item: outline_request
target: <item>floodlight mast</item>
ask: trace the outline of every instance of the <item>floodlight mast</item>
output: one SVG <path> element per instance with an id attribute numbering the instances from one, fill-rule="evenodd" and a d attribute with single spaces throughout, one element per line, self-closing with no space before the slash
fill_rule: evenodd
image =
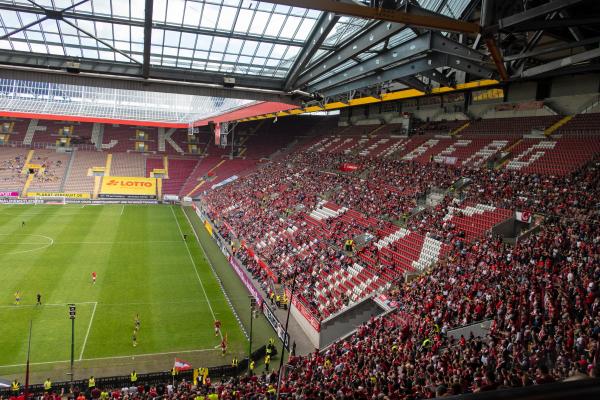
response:
<path id="1" fill-rule="evenodd" d="M 75 330 L 75 324 L 76 308 L 75 304 L 69 304 L 69 319 L 70 317 L 72 323 L 71 325 L 72 329 L 71 342 L 71 346 L 70 369 L 70 374 L 69 372 L 71 382 L 73 381 L 74 359 L 74 352 Z"/>

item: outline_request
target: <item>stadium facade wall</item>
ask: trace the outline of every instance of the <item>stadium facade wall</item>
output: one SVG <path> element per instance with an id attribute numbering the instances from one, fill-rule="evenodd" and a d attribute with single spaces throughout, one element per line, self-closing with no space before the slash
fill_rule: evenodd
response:
<path id="1" fill-rule="evenodd" d="M 471 118 L 496 117 L 492 115 L 487 115 L 496 105 L 501 103 L 505 100 L 501 98 L 493 98 L 480 101 L 470 101 L 465 109 L 465 101 L 449 101 L 447 94 L 442 101 L 432 101 L 425 98 L 403 100 L 396 104 L 386 103 L 377 103 L 359 107 L 345 108 L 341 110 L 340 117 L 341 124 L 348 123 L 352 125 L 359 124 L 361 120 L 372 119 L 384 120 L 388 123 L 395 120 L 400 114 L 406 112 L 422 120 L 456 119 L 454 114 L 461 112 L 467 112 Z M 543 101 L 547 104 L 551 104 L 559 113 L 567 115 L 578 113 L 595 98 L 597 98 L 600 90 L 600 74 L 596 73 L 553 78 L 549 80 L 550 96 Z M 549 84 L 547 80 L 542 83 L 532 81 L 528 82 L 517 82 L 504 86 L 507 102 L 512 103 L 536 100 L 539 84 Z M 535 110 L 529 110 L 511 114 L 504 117 L 531 116 L 547 115 L 547 111 Z"/>
<path id="2" fill-rule="evenodd" d="M 507 101 L 512 102 L 527 101 L 536 99 L 537 83 L 535 82 L 521 82 L 516 84 L 510 85 L 508 89 Z"/>
<path id="3" fill-rule="evenodd" d="M 308 338 L 312 345 L 316 348 L 320 348 L 320 335 L 319 331 L 315 328 L 303 314 L 297 306 L 293 301 L 290 305 L 291 313 L 292 316 L 297 322 Z"/>
<path id="4" fill-rule="evenodd" d="M 578 95 L 585 94 L 595 94 L 597 95 L 600 90 L 600 74 L 585 74 L 587 75 L 571 76 L 563 76 L 554 78 L 552 82 L 551 91 L 551 97 L 557 97 Z"/>

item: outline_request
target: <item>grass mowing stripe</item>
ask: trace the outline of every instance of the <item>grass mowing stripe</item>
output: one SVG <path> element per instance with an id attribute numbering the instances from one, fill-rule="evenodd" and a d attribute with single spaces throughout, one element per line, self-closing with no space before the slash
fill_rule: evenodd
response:
<path id="1" fill-rule="evenodd" d="M 150 244 L 165 243 L 180 243 L 180 241 L 170 240 L 152 240 L 148 241 L 59 241 L 54 242 L 55 245 L 84 244 L 98 244 L 115 245 L 115 244 L 119 245 L 124 244 L 124 245 L 137 244 L 145 244 L 152 243 Z M 41 236 L 43 235 L 38 235 Z"/>
<path id="2" fill-rule="evenodd" d="M 84 304 L 93 304 L 97 302 L 76 302 L 74 303 L 52 303 L 48 304 L 44 303 L 41 306 L 36 304 L 31 304 L 9 305 L 0 305 L 0 309 L 6 308 L 9 309 L 27 308 L 30 307 L 38 307 L 42 308 L 47 307 L 63 307 L 72 304 L 77 304 L 75 305 Z"/>
<path id="3" fill-rule="evenodd" d="M 195 243 L 185 216 L 179 215 L 183 211 L 164 206 L 127 205 L 121 217 L 122 205 L 104 205 L 99 207 L 76 208 L 67 206 L 47 207 L 19 206 L 0 214 L 0 223 L 3 233 L 15 233 L 14 237 L 0 235 L 0 251 L 30 249 L 50 240 L 39 237 L 20 237 L 21 233 L 42 234 L 54 239 L 55 243 L 45 250 L 22 254 L 0 256 L 0 374 L 10 380 L 22 374 L 21 367 L 10 367 L 25 362 L 23 335 L 31 318 L 34 322 L 34 334 L 32 342 L 32 382 L 39 383 L 48 377 L 60 381 L 68 369 L 70 328 L 67 303 L 78 303 L 78 318 L 75 325 L 76 379 L 82 379 L 91 369 L 96 376 L 126 375 L 133 369 L 143 372 L 161 371 L 172 364 L 172 356 L 183 353 L 195 365 L 214 366 L 223 364 L 225 359 L 215 347 L 222 339 L 214 335 L 212 314 L 222 321 L 223 338 L 228 333 L 229 343 L 228 354 L 242 358 L 246 351 L 248 342 L 219 286 L 200 245 Z M 133 317 L 139 312 L 142 322 L 137 348 L 132 346 Z M 21 307 L 12 306 L 16 287 L 23 295 Z M 189 236 L 186 250 L 175 244 L 182 241 L 181 231 Z M 41 293 L 43 306 L 35 306 L 35 293 Z M 228 296 L 235 306 L 239 292 L 233 291 Z M 97 285 L 93 285 L 90 277 L 92 270 L 98 273 Z M 229 281 L 222 281 L 223 287 L 229 291 Z M 189 268 L 190 254 L 195 268 Z M 21 229 L 21 220 L 26 221 L 26 227 Z"/>
<path id="4" fill-rule="evenodd" d="M 248 291 L 227 260 L 212 237 L 209 235 L 197 214 L 191 207 L 183 207 L 183 211 L 188 217 L 194 231 L 202 244 L 206 257 L 214 267 L 216 273 L 220 278 L 227 293 L 228 293 L 234 307 L 247 331 L 249 331 L 252 318 L 249 311 Z M 276 333 L 261 312 L 258 318 L 253 321 L 253 350 L 257 349 L 261 346 L 267 344 L 269 338 L 273 337 L 277 338 Z M 278 359 L 276 355 L 272 360 Z M 244 352 L 247 354 L 247 347 Z"/>
<path id="5" fill-rule="evenodd" d="M 189 249 L 187 242 L 185 242 L 185 246 L 188 254 L 196 275 L 208 304 L 209 308 L 214 320 L 216 321 L 216 317 L 207 294 L 203 283 L 198 272 L 196 264 Z M 170 206 L 171 211 L 174 219 L 175 219 L 176 223 L 182 238 L 183 238 L 183 233 L 181 227 L 173 209 L 173 206 Z M 222 339 L 222 335 L 219 331 L 221 337 Z"/>
<path id="6" fill-rule="evenodd" d="M 249 336 L 238 314 L 222 284 L 222 280 L 216 272 L 213 265 L 206 252 L 204 247 L 200 241 L 198 236 L 187 214 L 188 213 L 183 212 L 190 227 L 191 227 L 195 237 L 197 241 L 201 248 L 205 258 L 208 262 L 213 274 L 215 277 L 225 298 L 239 325 L 243 333 L 249 341 Z"/>
<path id="7" fill-rule="evenodd" d="M 8 222 L 3 223 L 3 233 L 7 235 L 12 235 L 12 243 L 5 248 L 3 248 L 0 256 L 27 253 L 45 248 L 45 247 L 38 249 L 24 249 L 19 248 L 20 244 L 28 242 L 27 238 L 31 236 L 37 236 L 31 233 L 37 233 L 38 229 L 36 229 L 35 221 L 32 223 L 33 218 L 24 216 L 27 212 L 27 208 L 18 209 L 16 213 L 9 214 L 10 225 Z M 50 210 L 50 213 L 42 213 L 47 219 L 51 219 L 59 210 L 55 209 L 42 209 L 45 210 Z M 24 227 L 21 222 L 26 222 Z"/>
<path id="8" fill-rule="evenodd" d="M 153 357 L 163 355 L 178 354 L 201 353 L 199 352 L 215 351 L 211 348 L 205 348 L 207 349 L 202 349 L 184 350 L 168 352 L 162 352 L 142 354 L 137 354 L 134 356 L 128 356 L 130 355 L 122 356 L 99 357 L 93 358 L 87 358 L 76 360 L 77 361 L 96 361 L 116 359 L 128 359 L 131 357 Z M 29 363 L 31 365 L 43 365 L 65 363 L 70 363 L 70 360 L 57 360 L 59 361 L 36 362 Z M 28 365 L 25 363 L 21 363 L 23 364 L 1 365 L 0 364 L 0 368 L 5 368 L 22 367 Z"/>
<path id="9" fill-rule="evenodd" d="M 92 313 L 86 333 L 83 344 L 81 350 L 79 360 L 82 360 L 84 352 L 87 342 L 90 331 L 94 318 L 98 302 L 94 302 L 94 305 Z"/>

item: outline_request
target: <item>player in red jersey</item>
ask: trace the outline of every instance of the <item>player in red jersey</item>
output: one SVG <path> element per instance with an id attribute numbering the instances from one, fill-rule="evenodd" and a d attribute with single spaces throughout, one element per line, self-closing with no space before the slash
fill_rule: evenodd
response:
<path id="1" fill-rule="evenodd" d="M 217 336 L 221 333 L 220 328 L 221 330 L 221 324 L 220 320 L 215 320 L 214 322 L 215 336 Z"/>
<path id="2" fill-rule="evenodd" d="M 93 284 L 97 283 L 96 282 L 96 279 L 97 275 L 95 271 L 93 273 L 92 271 L 92 276 Z"/>
<path id="3" fill-rule="evenodd" d="M 227 335 L 226 333 L 221 342 L 221 344 L 222 356 L 224 356 L 226 355 L 227 347 Z"/>

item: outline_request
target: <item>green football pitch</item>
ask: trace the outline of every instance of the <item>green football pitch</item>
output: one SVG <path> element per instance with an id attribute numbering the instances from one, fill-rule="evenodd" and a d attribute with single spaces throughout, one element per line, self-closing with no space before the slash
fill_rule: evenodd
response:
<path id="1" fill-rule="evenodd" d="M 134 369 L 146 372 L 169 369 L 175 357 L 189 361 L 195 366 L 228 364 L 232 354 L 245 355 L 248 341 L 197 240 L 186 216 L 179 207 L 151 205 L 26 205 L 0 205 L 0 377 L 18 373 L 26 362 L 30 321 L 32 325 L 31 348 L 31 363 L 33 370 L 61 379 L 68 370 L 71 354 L 71 326 L 68 304 L 76 304 L 74 357 L 77 375 L 112 375 Z M 229 355 L 222 359 L 220 347 L 221 337 L 215 336 L 213 322 L 216 318 L 221 321 L 223 335 L 227 334 Z M 131 343 L 136 313 L 141 321 L 136 347 Z M 21 294 L 20 304 L 15 305 L 15 294 L 19 290 Z M 41 296 L 42 305 L 35 305 L 38 292 Z M 92 271 L 97 273 L 96 284 L 92 280 Z"/>

